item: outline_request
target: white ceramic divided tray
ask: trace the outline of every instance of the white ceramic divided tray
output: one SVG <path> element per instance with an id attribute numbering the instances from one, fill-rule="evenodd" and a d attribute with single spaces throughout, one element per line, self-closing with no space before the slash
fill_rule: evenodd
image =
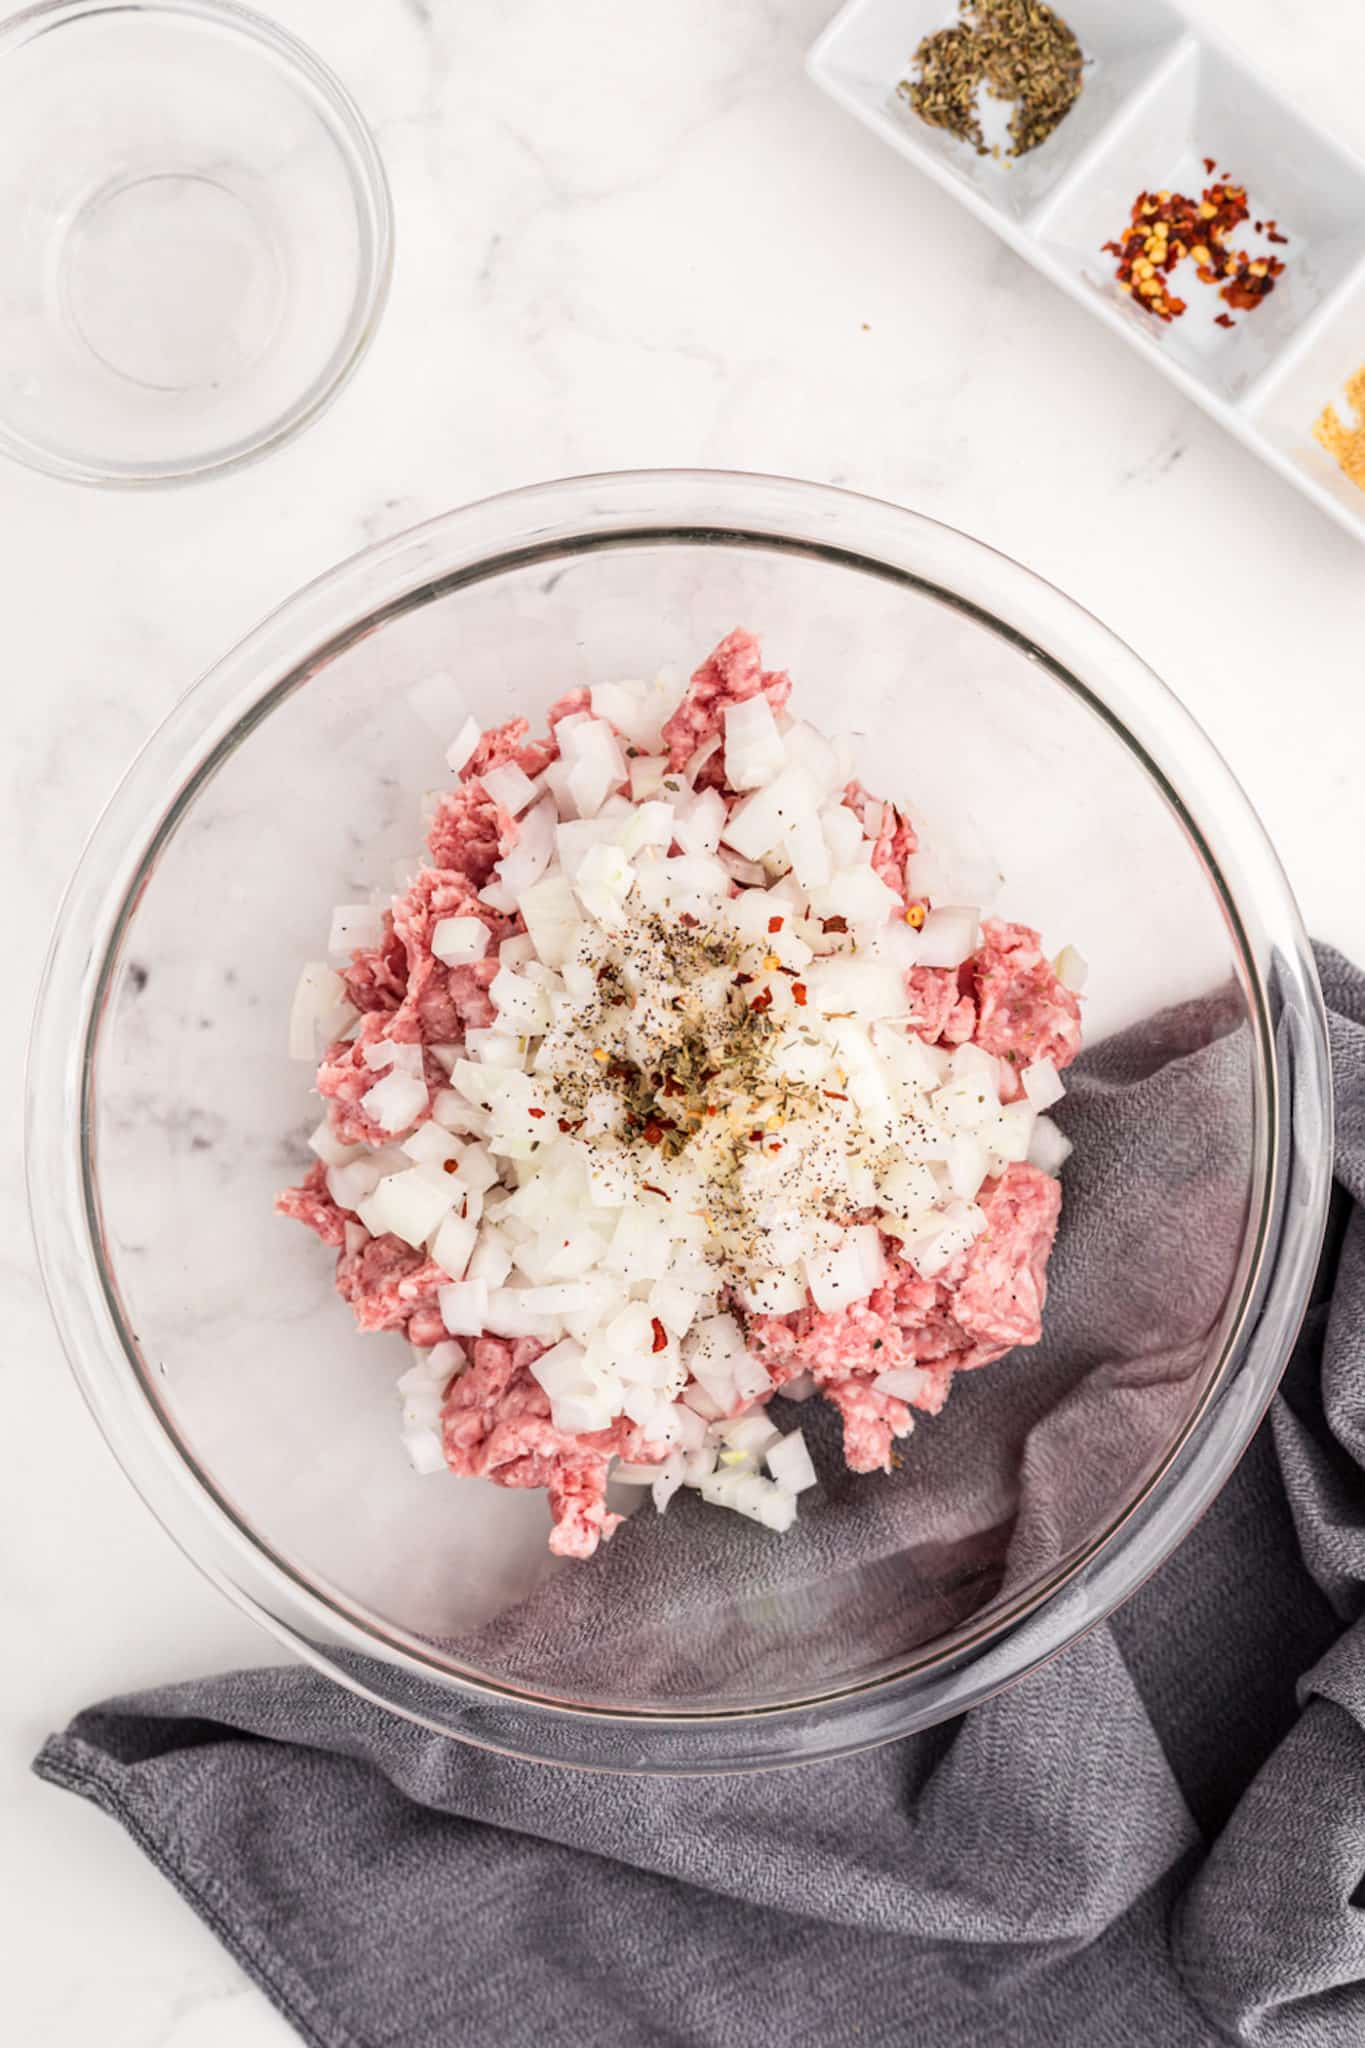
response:
<path id="1" fill-rule="evenodd" d="M 809 74 L 822 89 L 957 197 L 1023 256 L 1146 353 L 1200 405 L 1361 539 L 1365 539 L 1365 495 L 1313 439 L 1313 423 L 1330 400 L 1348 428 L 1353 419 L 1342 385 L 1365 360 L 1365 164 L 1311 126 L 1268 84 L 1159 0 L 1056 0 L 1088 58 L 1081 96 L 1047 141 L 1017 160 L 978 155 L 970 144 L 924 123 L 897 92 L 923 36 L 956 20 L 955 0 L 850 0 L 809 52 Z M 1187 314 L 1168 324 L 1138 310 L 1120 289 L 1104 242 L 1121 239 L 1139 191 L 1168 189 L 1198 196 L 1210 182 L 1205 159 L 1246 189 L 1252 219 L 1230 238 L 1234 247 L 1265 253 L 1253 223 L 1273 219 L 1289 244 L 1275 250 L 1287 265 L 1272 294 L 1226 330 L 1215 323 L 1227 307 L 1186 262 L 1172 274 L 1171 288 L 1187 301 Z M 1003 135 L 1009 109 L 982 101 L 986 137 Z"/>

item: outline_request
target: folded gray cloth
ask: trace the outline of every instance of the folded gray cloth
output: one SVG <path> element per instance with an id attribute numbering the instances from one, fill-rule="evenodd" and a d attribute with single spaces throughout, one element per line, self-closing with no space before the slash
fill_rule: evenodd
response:
<path id="1" fill-rule="evenodd" d="M 1271 2048 L 1360 2048 L 1365 2022 L 1365 977 L 1323 949 L 1337 1095 L 1337 1203 L 1314 1303 L 1275 1407 L 1221 1497 L 1164 1568 L 1110 1621 L 1008 1692 L 956 1722 L 852 1759 L 763 1776 L 697 1780 L 616 1779 L 522 1765 L 433 1736 L 300 1669 L 242 1673 L 107 1703 L 46 1743 L 35 1768 L 117 1816 L 315 2048 L 497 2048 L 589 2038 L 602 2048 L 926 2045 L 930 2048 L 1189 2048 L 1229 2040 Z M 1045 1536 L 1028 1505 L 1066 1499 L 1047 1477 L 1076 1432 L 1095 1428 L 1083 1375 L 1021 1440 L 1026 1465 L 1005 1575 Z M 499 1623 L 485 1647 L 509 1657 L 546 1655 L 584 1581 L 568 1574 Z M 1198 1054 L 1176 1041 L 1137 1071 L 1121 1049 L 1091 1065 L 1097 1116 L 1108 1086 L 1188 1086 L 1190 1060 L 1228 1056 L 1219 1038 Z M 1117 1406 L 1176 1397 L 1183 1362 L 1120 1347 L 1101 1369 Z M 627 1587 L 658 1537 L 645 1522 L 599 1561 Z M 895 1543 L 891 1490 L 864 1508 L 863 1557 Z M 1134 1329 L 1154 1304 L 1132 1302 Z"/>

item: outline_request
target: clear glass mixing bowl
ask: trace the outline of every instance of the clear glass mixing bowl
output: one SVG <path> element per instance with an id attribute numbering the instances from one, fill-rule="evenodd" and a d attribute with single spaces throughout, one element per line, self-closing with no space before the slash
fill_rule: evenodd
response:
<path id="1" fill-rule="evenodd" d="M 555 482 L 468 507 L 364 553 L 298 595 L 189 692 L 129 772 L 88 846 L 61 914 L 36 1021 L 31 1077 L 30 1190 L 46 1283 L 72 1364 L 111 1445 L 158 1516 L 214 1580 L 322 1671 L 429 1726 L 503 1751 L 576 1765 L 651 1771 L 749 1768 L 830 1754 L 929 1725 L 1010 1682 L 1106 1614 L 1177 1544 L 1232 1468 L 1271 1395 L 1307 1297 L 1330 1183 L 1330 1086 L 1321 998 L 1292 896 L 1252 812 L 1207 740 L 1137 658 L 1067 598 L 976 542 L 898 508 L 804 483 L 724 474 L 658 472 Z M 444 775 L 437 729 L 543 711 L 568 686 L 694 661 L 737 622 L 755 629 L 817 723 L 857 733 L 865 779 L 1005 875 L 999 904 L 1089 957 L 1090 1093 L 1118 1150 L 1109 1165 L 1073 1160 L 1042 1349 L 959 1379 L 943 1416 L 922 1424 L 893 1475 L 850 1480 L 826 1457 L 824 1490 L 785 1539 L 681 1496 L 664 1519 L 628 1525 L 592 1563 L 551 1570 L 541 1498 L 409 1470 L 398 1440 L 394 1381 L 407 1362 L 400 1339 L 356 1336 L 317 1244 L 272 1214 L 271 1195 L 304 1165 L 310 1074 L 285 1058 L 285 1018 L 300 962 L 316 955 L 331 906 L 417 844 L 419 794 Z"/>

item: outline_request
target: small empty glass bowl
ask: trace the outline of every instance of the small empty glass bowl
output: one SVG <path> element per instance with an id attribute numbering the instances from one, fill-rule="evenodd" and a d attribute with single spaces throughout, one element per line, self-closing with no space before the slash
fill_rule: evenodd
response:
<path id="1" fill-rule="evenodd" d="M 266 1625 L 333 1677 L 432 1727 L 525 1756 L 621 1770 L 733 1769 L 808 1759 L 923 1727 L 997 1690 L 1101 1618 L 1161 1561 L 1222 1484 L 1273 1393 L 1308 1293 L 1330 1188 L 1330 1088 L 1321 997 L 1291 895 L 1252 812 L 1208 743 L 1138 658 L 1059 592 L 977 543 L 907 512 L 829 489 L 758 477 L 657 473 L 554 483 L 464 509 L 361 555 L 291 600 L 182 701 L 132 770 L 90 843 L 61 915 L 34 1035 L 29 1159 L 34 1220 L 53 1310 L 88 1398 L 129 1473 L 192 1557 Z M 815 1401 L 784 1416 L 810 1430 L 822 1485 L 784 1538 L 681 1494 L 662 1519 L 648 1506 L 589 1563 L 553 1566 L 544 1496 L 411 1469 L 399 1441 L 400 1338 L 356 1333 L 325 1250 L 272 1212 L 273 1193 L 302 1172 L 319 1110 L 310 1063 L 287 1060 L 287 1013 L 301 963 L 316 956 L 332 907 L 412 859 L 423 790 L 446 779 L 443 748 L 469 712 L 485 725 L 545 710 L 570 687 L 692 662 L 740 622 L 793 677 L 799 710 L 854 737 L 857 773 L 906 805 L 933 845 L 989 856 L 1003 880 L 996 906 L 1088 956 L 1087 1057 L 1058 1116 L 1087 1111 L 1106 1137 L 1069 1160 L 1042 1346 L 958 1380 L 943 1413 L 918 1427 L 891 1475 L 847 1475 Z"/>
<path id="2" fill-rule="evenodd" d="M 377 325 L 391 273 L 391 214 L 382 164 L 355 104 L 321 62 L 280 28 L 224 0 L 54 0 L 16 16 L 0 28 L 0 449 L 33 466 L 73 481 L 132 484 L 166 481 L 232 466 L 277 444 L 320 412 L 354 368 Z"/>

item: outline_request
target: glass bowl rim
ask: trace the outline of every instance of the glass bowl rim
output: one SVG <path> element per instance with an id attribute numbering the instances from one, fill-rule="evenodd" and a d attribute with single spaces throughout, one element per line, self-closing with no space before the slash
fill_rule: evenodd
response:
<path id="1" fill-rule="evenodd" d="M 345 165 L 357 204 L 358 285 L 346 319 L 326 363 L 299 394 L 259 428 L 207 454 L 140 468 L 87 456 L 60 454 L 22 434 L 0 412 L 0 453 L 30 469 L 69 482 L 117 490 L 137 490 L 182 484 L 244 468 L 285 444 L 328 410 L 351 380 L 374 340 L 387 304 L 393 277 L 395 237 L 393 205 L 387 174 L 367 120 L 336 72 L 314 51 L 285 27 L 236 0 L 40 0 L 0 22 L 0 63 L 55 30 L 100 17 L 176 16 L 224 28 L 255 44 L 315 92 L 324 106 L 327 133 Z"/>
<path id="2" fill-rule="evenodd" d="M 1285 877 L 1248 800 L 1199 727 L 1140 659 L 1078 604 L 1009 558 L 918 513 L 826 485 L 726 471 L 660 470 L 565 478 L 485 498 L 367 548 L 304 587 L 246 636 L 180 699 L 137 756 L 90 835 L 63 901 L 39 993 L 30 1052 L 27 1151 L 31 1213 L 48 1302 L 77 1382 L 128 1477 L 192 1561 L 281 1641 L 352 1690 L 434 1730 L 518 1756 L 611 1770 L 733 1770 L 805 1760 L 905 1734 L 990 1696 L 1102 1619 L 1179 1543 L 1235 1465 L 1273 1394 L 1304 1309 L 1325 1225 L 1331 1178 L 1331 1088 L 1325 1016 L 1312 955 Z M 217 1493 L 152 1396 L 99 1246 L 98 1179 L 89 1144 L 95 1059 L 110 975 L 140 887 L 202 786 L 283 697 L 377 625 L 463 584 L 544 554 L 648 541 L 698 543 L 708 539 L 809 553 L 925 589 L 1014 641 L 1100 714 L 1163 793 L 1224 905 L 1259 1043 L 1260 1225 L 1218 1367 L 1198 1406 L 1147 1481 L 1096 1540 L 974 1632 L 970 1625 L 883 1674 L 805 1699 L 723 1709 L 667 1711 L 560 1700 L 432 1664 L 400 1629 L 382 1632 L 275 1555 Z M 1052 650 L 1075 640 L 1104 671 L 1104 698 Z M 441 1695 L 429 1712 L 396 1694 L 405 1675 Z M 1207 837 L 1180 790 L 1193 783 L 1216 826 Z M 1025 629 L 1035 615 L 1050 628 L 1046 642 Z"/>

